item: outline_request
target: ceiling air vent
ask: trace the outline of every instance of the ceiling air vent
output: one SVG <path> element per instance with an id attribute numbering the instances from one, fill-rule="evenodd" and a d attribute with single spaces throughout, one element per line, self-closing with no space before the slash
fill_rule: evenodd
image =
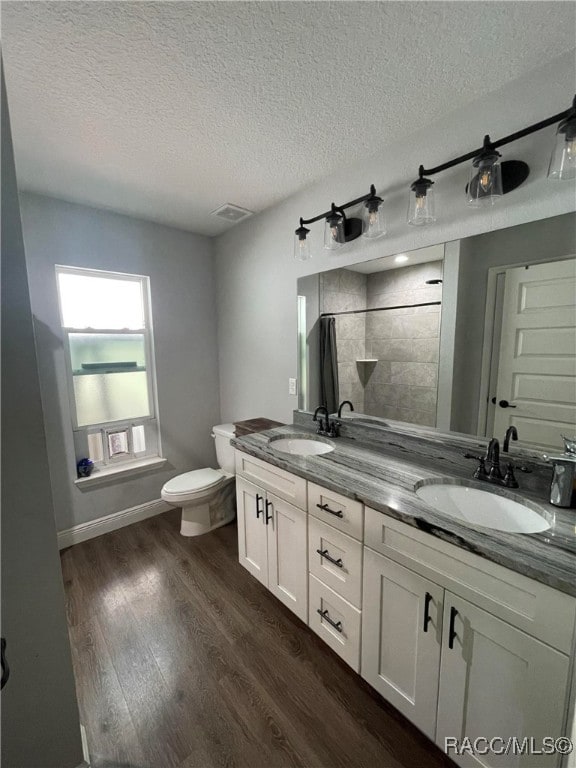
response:
<path id="1" fill-rule="evenodd" d="M 254 214 L 253 212 L 230 203 L 227 203 L 211 212 L 211 214 L 222 218 L 232 223 L 238 222 Z"/>

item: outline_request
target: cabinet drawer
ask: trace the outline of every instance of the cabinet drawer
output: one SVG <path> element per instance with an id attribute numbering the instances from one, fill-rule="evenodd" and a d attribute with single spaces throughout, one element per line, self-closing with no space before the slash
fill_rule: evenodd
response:
<path id="1" fill-rule="evenodd" d="M 358 673 L 360 665 L 360 638 L 361 612 L 311 574 L 309 578 L 309 627 Z M 317 611 L 322 611 L 324 615 L 320 615 Z"/>
<path id="2" fill-rule="evenodd" d="M 308 545 L 309 553 L 308 560 L 310 573 L 315 576 L 357 608 L 361 608 L 362 568 L 362 544 L 358 541 L 313 517 L 308 518 Z M 325 554 L 320 556 L 319 551 Z"/>
<path id="3" fill-rule="evenodd" d="M 243 452 L 235 450 L 235 459 L 236 474 L 241 476 L 255 483 L 266 490 L 272 492 L 282 499 L 288 501 L 300 509 L 306 510 L 307 493 L 306 488 L 307 484 L 306 480 Z"/>
<path id="4" fill-rule="evenodd" d="M 338 493 L 324 488 L 313 483 L 308 483 L 308 511 L 317 518 L 331 525 L 356 539 L 361 541 L 363 536 L 363 504 Z"/>
<path id="5" fill-rule="evenodd" d="M 365 545 L 414 570 L 534 637 L 565 653 L 570 653 L 576 610 L 576 599 L 541 583 L 419 530 L 377 511 L 366 507 Z"/>

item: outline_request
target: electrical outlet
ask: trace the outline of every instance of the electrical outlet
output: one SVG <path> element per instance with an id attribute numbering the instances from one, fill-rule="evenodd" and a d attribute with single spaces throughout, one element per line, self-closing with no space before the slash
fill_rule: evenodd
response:
<path id="1" fill-rule="evenodd" d="M 295 378 L 289 378 L 289 395 L 297 395 L 297 379 Z"/>

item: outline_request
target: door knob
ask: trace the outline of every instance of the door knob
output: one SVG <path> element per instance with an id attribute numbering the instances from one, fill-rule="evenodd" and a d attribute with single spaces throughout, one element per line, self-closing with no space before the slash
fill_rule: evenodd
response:
<path id="1" fill-rule="evenodd" d="M 502 408 L 515 408 L 518 406 L 512 405 L 507 400 L 503 399 L 498 402 L 498 405 Z"/>

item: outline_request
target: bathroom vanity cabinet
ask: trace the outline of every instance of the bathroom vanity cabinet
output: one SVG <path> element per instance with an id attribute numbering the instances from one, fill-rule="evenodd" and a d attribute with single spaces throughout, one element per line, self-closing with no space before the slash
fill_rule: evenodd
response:
<path id="1" fill-rule="evenodd" d="M 239 547 L 239 561 L 254 576 L 301 619 L 306 623 L 308 616 L 307 562 L 307 512 L 277 494 L 282 493 L 294 500 L 305 504 L 306 492 L 306 482 L 294 476 L 284 477 L 289 474 L 256 460 L 249 463 L 237 458 L 237 463 L 241 464 L 257 484 L 240 477 L 236 480 Z"/>
<path id="2" fill-rule="evenodd" d="M 391 516 L 237 450 L 237 483 L 240 562 L 303 620 L 361 676 L 443 750 L 446 738 L 532 737 L 537 746 L 544 737 L 558 737 L 568 732 L 567 713 L 576 598 L 415 528 Z M 562 764 L 560 755 L 488 755 L 449 755 L 461 766 L 556 768 Z"/>

